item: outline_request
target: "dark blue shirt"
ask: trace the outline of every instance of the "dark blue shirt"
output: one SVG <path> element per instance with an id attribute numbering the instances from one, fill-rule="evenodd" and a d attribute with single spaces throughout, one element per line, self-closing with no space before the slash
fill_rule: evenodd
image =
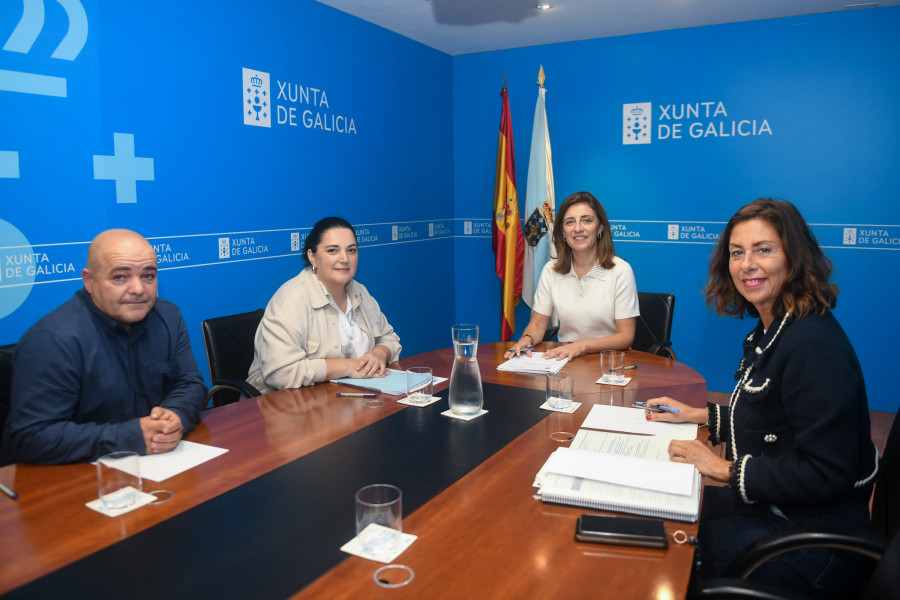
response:
<path id="1" fill-rule="evenodd" d="M 186 326 L 179 310 L 173 303 L 159 298 L 145 319 L 132 325 L 130 335 L 125 327 L 98 309 L 83 288 L 70 300 L 41 319 L 23 335 L 14 353 L 11 405 L 0 454 L 0 463 L 25 462 L 52 464 L 91 461 L 112 451 L 131 450 L 144 454 L 147 450 L 138 419 L 148 416 L 155 405 L 170 409 L 180 417 L 186 435 L 199 421 L 206 390 L 192 353 Z"/>

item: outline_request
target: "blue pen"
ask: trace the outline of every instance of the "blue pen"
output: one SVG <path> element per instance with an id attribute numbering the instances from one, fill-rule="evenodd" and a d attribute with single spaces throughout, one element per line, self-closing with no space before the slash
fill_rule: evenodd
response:
<path id="1" fill-rule="evenodd" d="M 651 406 L 647 406 L 646 402 L 633 402 L 631 407 L 640 408 L 652 411 L 663 412 L 680 413 L 679 409 L 663 405 Z"/>
<path id="2" fill-rule="evenodd" d="M 2 484 L 0 484 L 0 491 L 7 495 L 14 500 L 18 500 L 18 494 L 14 492 L 14 491 Z"/>

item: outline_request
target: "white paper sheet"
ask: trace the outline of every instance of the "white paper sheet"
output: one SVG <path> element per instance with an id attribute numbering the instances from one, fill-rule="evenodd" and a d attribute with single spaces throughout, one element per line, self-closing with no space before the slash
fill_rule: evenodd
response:
<path id="1" fill-rule="evenodd" d="M 158 482 L 162 481 L 180 473 L 210 460 L 227 452 L 229 450 L 182 440 L 172 451 L 166 453 L 140 456 L 139 461 L 140 478 Z M 124 468 L 120 470 L 134 474 L 128 469 Z"/>
<path id="2" fill-rule="evenodd" d="M 511 358 L 498 366 L 496 370 L 527 373 L 558 373 L 568 361 L 568 357 L 560 360 L 554 359 L 543 359 L 544 352 L 533 352 L 531 358 L 524 353 L 516 357 Z"/>
<path id="3" fill-rule="evenodd" d="M 666 436 L 672 439 L 690 440 L 697 439 L 698 425 L 690 423 L 668 423 L 646 420 L 646 413 L 644 409 L 603 405 L 594 405 L 582 424 L 583 428 L 608 430 L 634 433 Z"/>
<path id="4" fill-rule="evenodd" d="M 695 467 L 691 464 L 607 454 L 588 450 L 579 450 L 563 447 L 556 450 L 545 465 L 545 472 L 606 482 L 631 487 L 680 495 L 690 495 L 692 491 Z"/>

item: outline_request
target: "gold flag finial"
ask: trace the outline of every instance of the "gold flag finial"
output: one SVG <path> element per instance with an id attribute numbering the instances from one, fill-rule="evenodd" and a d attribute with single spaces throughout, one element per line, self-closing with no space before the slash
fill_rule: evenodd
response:
<path id="1" fill-rule="evenodd" d="M 540 87 L 543 87 L 545 79 L 545 75 L 541 64 L 537 82 Z"/>

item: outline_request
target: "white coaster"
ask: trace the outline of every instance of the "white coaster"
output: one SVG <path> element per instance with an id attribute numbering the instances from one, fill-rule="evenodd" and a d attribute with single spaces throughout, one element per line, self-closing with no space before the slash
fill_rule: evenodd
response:
<path id="1" fill-rule="evenodd" d="M 471 415 L 466 416 L 454 414 L 450 409 L 441 413 L 443 415 L 452 418 L 465 421 L 470 421 L 483 415 L 488 413 L 488 411 L 483 409 L 478 413 Z"/>
<path id="2" fill-rule="evenodd" d="M 372 560 L 388 564 L 392 562 L 410 546 L 417 538 L 417 536 L 405 533 L 397 534 L 395 530 L 374 523 L 365 528 L 363 534 L 369 534 L 371 530 L 385 530 L 384 533 L 389 534 L 394 531 L 393 535 L 399 535 L 399 543 L 379 552 L 377 550 L 373 553 L 366 553 L 363 548 L 362 544 L 359 540 L 359 536 L 355 537 L 340 548 L 341 551 L 366 559 Z"/>
<path id="3" fill-rule="evenodd" d="M 581 403 L 572 401 L 569 407 L 565 409 L 561 409 L 553 407 L 549 404 L 549 401 L 545 401 L 539 408 L 546 410 L 555 412 L 568 413 L 570 414 L 575 412 L 581 405 Z"/>
<path id="4" fill-rule="evenodd" d="M 99 498 L 85 504 L 89 508 L 110 517 L 116 517 L 129 512 L 146 505 L 157 501 L 157 497 L 149 493 L 139 492 L 130 486 L 120 490 L 114 493 L 122 495 L 136 493 L 137 498 L 134 504 L 123 508 L 115 509 L 108 509 L 104 506 Z"/>
<path id="5" fill-rule="evenodd" d="M 597 384 L 601 384 L 608 385 L 624 387 L 628 385 L 628 383 L 633 379 L 630 377 L 625 377 L 621 382 L 617 382 L 607 381 L 605 374 L 601 378 L 596 381 Z"/>
<path id="6" fill-rule="evenodd" d="M 407 397 L 397 401 L 398 403 L 407 405 L 411 406 L 422 407 L 427 406 L 441 400 L 441 398 L 436 396 L 431 396 L 423 401 L 418 401 L 416 400 L 410 401 Z"/>

